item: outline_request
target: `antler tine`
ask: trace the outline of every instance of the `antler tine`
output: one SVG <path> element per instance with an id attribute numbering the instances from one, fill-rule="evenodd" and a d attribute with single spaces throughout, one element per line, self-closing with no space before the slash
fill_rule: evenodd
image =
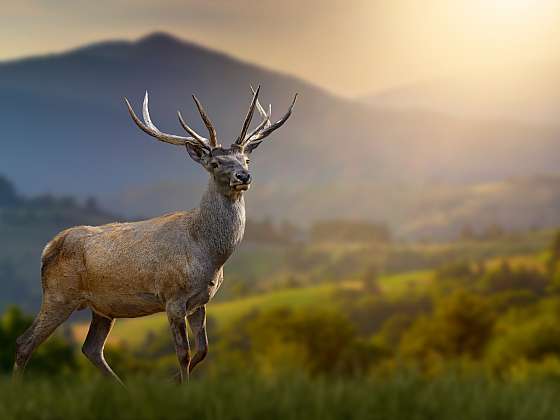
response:
<path id="1" fill-rule="evenodd" d="M 267 114 L 257 98 L 256 105 L 257 109 L 262 117 L 264 118 L 268 117 L 269 118 L 271 113 L 270 112 Z M 251 90 L 254 95 L 255 93 L 255 91 L 252 85 L 250 85 Z M 271 107 L 271 105 L 269 105 L 269 110 Z"/>
<path id="2" fill-rule="evenodd" d="M 148 105 L 149 101 L 148 92 L 146 91 L 143 103 L 143 114 L 144 122 L 140 120 L 133 110 L 131 105 L 127 98 L 124 98 L 130 115 L 135 123 L 142 131 L 159 140 L 171 144 L 181 146 L 188 144 L 209 148 L 206 144 L 201 144 L 199 140 L 195 138 L 178 136 L 161 132 L 153 123 L 150 116 Z"/>
<path id="3" fill-rule="evenodd" d="M 258 95 L 260 91 L 260 84 L 255 92 L 254 92 L 252 100 L 242 128 L 242 130 L 239 136 L 235 142 L 235 144 L 242 146 L 245 141 L 245 137 L 253 116 L 257 100 L 258 100 Z"/>
<path id="4" fill-rule="evenodd" d="M 187 124 L 183 118 L 181 112 L 177 110 L 177 115 L 180 123 L 184 130 L 186 131 L 194 137 L 199 143 L 204 145 L 205 147 L 209 149 L 211 148 L 208 143 L 208 139 L 207 139 L 200 135 Z"/>
<path id="5" fill-rule="evenodd" d="M 259 125 L 249 134 L 246 137 L 243 143 L 244 144 L 245 144 L 254 136 L 264 129 L 270 126 L 271 124 L 270 120 L 271 116 L 271 104 L 269 104 L 269 107 L 268 114 L 260 104 L 258 100 L 257 102 L 257 108 L 263 119 Z"/>
<path id="6" fill-rule="evenodd" d="M 255 146 L 259 144 L 263 139 L 269 135 L 274 131 L 279 128 L 288 120 L 292 113 L 293 108 L 297 100 L 298 94 L 296 93 L 292 102 L 287 112 L 281 119 L 265 128 L 251 137 L 247 139 L 246 145 L 250 143 L 255 145 Z"/>
<path id="7" fill-rule="evenodd" d="M 218 143 L 216 130 L 213 125 L 211 121 L 205 111 L 202 105 L 196 96 L 192 95 L 194 101 L 201 116 L 201 117 L 207 128 L 210 136 L 210 146 L 214 148 L 219 146 Z"/>
<path id="8" fill-rule="evenodd" d="M 243 145 L 253 136 L 266 127 L 270 126 L 271 110 L 271 105 L 269 105 L 269 109 L 268 114 L 264 109 L 257 97 L 256 103 L 256 107 L 259 113 L 263 119 L 255 129 L 249 134 L 244 138 Z M 256 92 L 252 85 L 250 85 L 251 90 L 254 96 Z"/>

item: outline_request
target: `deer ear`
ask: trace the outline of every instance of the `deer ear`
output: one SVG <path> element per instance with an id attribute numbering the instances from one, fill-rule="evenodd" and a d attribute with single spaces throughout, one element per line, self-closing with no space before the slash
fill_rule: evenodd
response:
<path id="1" fill-rule="evenodd" d="M 208 154 L 203 148 L 187 143 L 185 144 L 188 153 L 191 158 L 196 162 L 201 163 L 199 164 L 204 164 L 205 159 L 208 155 Z"/>

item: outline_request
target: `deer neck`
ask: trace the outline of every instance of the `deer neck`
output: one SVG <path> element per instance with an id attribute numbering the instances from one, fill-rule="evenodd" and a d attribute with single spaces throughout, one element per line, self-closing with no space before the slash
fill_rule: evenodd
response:
<path id="1" fill-rule="evenodd" d="M 220 185 L 211 177 L 209 181 L 208 186 L 201 200 L 194 226 L 197 230 L 198 236 L 212 260 L 219 266 L 223 265 L 243 238 L 245 226 L 245 204 L 242 192 L 232 192 L 231 190 Z"/>

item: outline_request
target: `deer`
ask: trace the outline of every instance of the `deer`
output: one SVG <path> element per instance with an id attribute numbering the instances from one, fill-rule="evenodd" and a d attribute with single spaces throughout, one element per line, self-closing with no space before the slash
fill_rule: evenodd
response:
<path id="1" fill-rule="evenodd" d="M 208 173 L 208 184 L 197 209 L 175 212 L 146 220 L 97 226 L 76 226 L 60 232 L 44 248 L 41 258 L 42 304 L 39 311 L 29 328 L 16 341 L 16 350 L 13 377 L 20 378 L 32 354 L 74 311 L 89 308 L 91 312 L 91 323 L 81 351 L 102 374 L 124 384 L 104 358 L 104 347 L 116 319 L 141 317 L 161 312 L 166 313 L 179 365 L 178 379 L 180 383 L 188 382 L 190 373 L 207 356 L 206 305 L 214 296 L 223 282 L 223 266 L 243 239 L 245 224 L 245 209 L 244 194 L 250 187 L 252 179 L 249 169 L 250 155 L 263 141 L 289 119 L 297 98 L 297 93 L 284 116 L 272 124 L 270 105 L 266 111 L 259 102 L 260 85 L 256 90 L 251 87 L 252 98 L 239 135 L 229 147 L 222 147 L 218 142 L 216 129 L 198 98 L 191 95 L 209 135 L 207 139 L 188 126 L 178 110 L 179 123 L 190 136 L 181 136 L 162 132 L 152 122 L 148 106 L 149 98 L 146 90 L 142 107 L 143 121 L 136 115 L 128 99 L 124 99 L 132 120 L 142 131 L 161 142 L 186 148 L 187 154 Z M 192 358 L 186 325 L 187 319 L 193 336 L 196 350 Z M 250 130 L 255 108 L 260 115 L 260 121 L 254 129 Z"/>

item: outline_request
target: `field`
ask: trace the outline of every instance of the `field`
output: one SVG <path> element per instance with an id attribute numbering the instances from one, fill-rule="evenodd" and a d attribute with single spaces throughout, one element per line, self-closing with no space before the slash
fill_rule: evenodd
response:
<path id="1" fill-rule="evenodd" d="M 251 376 L 214 378 L 193 378 L 189 384 L 182 387 L 156 379 L 130 381 L 128 390 L 97 380 L 37 380 L 14 385 L 6 378 L 0 381 L 0 417 L 4 420 L 64 419 L 99 420 L 117 418 L 135 420 L 163 418 L 167 420 L 191 418 L 224 420 L 233 419 L 303 419 L 434 420 L 438 419 L 457 420 L 560 420 L 557 399 L 560 383 L 543 380 L 519 384 L 490 382 L 481 378 L 458 378 L 448 376 L 432 380 L 426 380 L 410 374 L 382 379 L 336 379 L 328 380 L 289 376 L 272 379 L 257 379 Z"/>

